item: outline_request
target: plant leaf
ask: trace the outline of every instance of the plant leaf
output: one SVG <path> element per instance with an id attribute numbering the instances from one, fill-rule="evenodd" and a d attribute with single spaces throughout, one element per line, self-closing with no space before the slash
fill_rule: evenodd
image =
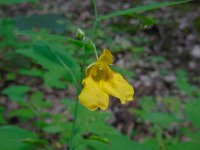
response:
<path id="1" fill-rule="evenodd" d="M 100 20 L 103 20 L 108 19 L 119 16 L 132 14 L 136 13 L 140 13 L 152 10 L 157 9 L 162 7 L 171 6 L 183 3 L 189 2 L 192 0 L 177 0 L 179 1 L 165 2 L 153 3 L 148 5 L 135 7 L 135 8 L 126 9 L 126 10 L 117 11 L 113 13 L 107 14 L 109 15 L 102 16 L 98 19 Z"/>
<path id="2" fill-rule="evenodd" d="M 58 82 L 56 82 L 56 87 L 60 87 L 63 88 L 63 84 L 59 81 L 64 78 L 65 79 L 68 81 L 73 83 L 73 79 L 72 75 L 70 71 L 65 69 L 63 65 L 59 60 L 60 59 L 73 73 L 78 81 L 80 78 L 80 66 L 79 66 L 74 58 L 68 52 L 61 49 L 59 49 L 56 47 L 51 46 L 48 44 L 44 42 L 40 41 L 35 41 L 33 44 L 33 49 L 19 50 L 17 52 L 30 58 L 34 60 L 39 64 L 49 71 L 48 74 L 48 80 L 52 78 L 52 80 L 58 80 Z M 59 59 L 57 58 L 58 56 L 59 58 Z"/>
<path id="3" fill-rule="evenodd" d="M 24 95 L 28 92 L 30 88 L 28 86 L 22 85 L 13 85 L 11 86 L 10 86 L 2 91 L 2 93 L 8 96 L 11 100 L 15 100 L 17 101 L 22 100 L 24 99 Z"/>
<path id="4" fill-rule="evenodd" d="M 18 127 L 12 126 L 2 126 L 4 127 L 0 127 L 0 149 L 3 150 L 30 150 L 34 149 L 34 146 L 31 144 L 29 144 L 22 141 L 30 138 L 35 140 L 36 138 L 36 136 L 32 133 L 26 130 L 22 129 Z"/>
<path id="5" fill-rule="evenodd" d="M 187 119 L 191 121 L 196 127 L 199 127 L 200 125 L 200 110 L 199 112 L 200 104 L 200 99 L 196 99 L 194 100 L 189 100 L 191 101 L 187 103 L 185 107 L 185 111 Z"/>
<path id="6" fill-rule="evenodd" d="M 0 2 L 0 6 L 2 4 L 14 4 L 28 2 L 36 2 L 39 0 L 1 0 Z"/>

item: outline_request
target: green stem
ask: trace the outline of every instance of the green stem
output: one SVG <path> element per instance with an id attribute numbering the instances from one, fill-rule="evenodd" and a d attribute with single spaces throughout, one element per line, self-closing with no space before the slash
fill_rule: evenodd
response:
<path id="1" fill-rule="evenodd" d="M 97 9 L 96 0 L 92 0 L 93 4 L 94 11 L 95 15 L 95 18 L 93 26 L 93 31 L 95 31 L 98 25 L 98 13 Z M 98 55 L 95 45 L 94 48 L 95 46 L 94 50 L 96 58 L 97 59 L 98 59 Z"/>
<path id="2" fill-rule="evenodd" d="M 73 142 L 74 136 L 76 132 L 76 124 L 77 120 L 78 108 L 79 105 L 78 100 L 78 96 L 81 90 L 79 87 L 76 87 L 77 97 L 75 105 L 74 115 L 73 113 L 74 117 L 73 123 L 72 127 L 72 130 L 70 142 L 70 150 L 73 150 Z"/>
<path id="3" fill-rule="evenodd" d="M 76 92 L 77 98 L 75 106 L 74 117 L 74 119 L 72 127 L 72 132 L 70 142 L 70 149 L 73 150 L 73 139 L 75 134 L 76 124 L 77 117 L 78 107 L 78 96 L 81 90 L 79 85 L 78 82 L 78 81 L 74 73 L 73 72 L 65 63 L 57 54 L 56 51 L 52 50 L 52 51 L 55 55 L 58 60 L 64 67 L 71 75 L 74 81 L 76 88 Z"/>
<path id="4" fill-rule="evenodd" d="M 164 148 L 164 144 L 162 136 L 162 130 L 159 126 L 155 126 L 156 136 L 156 138 L 159 144 L 160 149 L 163 149 Z"/>
<path id="5" fill-rule="evenodd" d="M 78 95 L 79 95 L 81 91 L 81 87 L 80 86 L 76 86 L 77 101 L 76 99 L 74 114 L 73 113 L 74 117 L 73 123 L 72 127 L 72 130 L 70 142 L 70 150 L 71 150 L 75 149 L 73 147 L 74 136 L 76 133 L 76 125 L 78 113 L 79 104 L 78 101 Z M 83 66 L 80 68 L 82 68 L 81 71 L 81 79 L 83 79 L 86 62 L 86 58 L 87 60 L 86 56 L 86 52 L 84 48 Z"/>
<path id="6" fill-rule="evenodd" d="M 95 14 L 95 18 L 93 28 L 94 32 L 96 30 L 98 23 L 98 15 L 96 3 L 96 0 L 92 0 L 93 4 L 94 12 Z"/>
<path id="7" fill-rule="evenodd" d="M 97 61 L 98 59 L 98 54 L 95 46 L 94 49 L 94 50 Z"/>
<path id="8" fill-rule="evenodd" d="M 59 61 L 64 67 L 71 75 L 73 79 L 76 86 L 77 88 L 78 86 L 78 82 L 73 72 L 72 71 L 63 61 L 56 53 L 57 52 L 53 53 L 57 56 L 56 57 Z"/>

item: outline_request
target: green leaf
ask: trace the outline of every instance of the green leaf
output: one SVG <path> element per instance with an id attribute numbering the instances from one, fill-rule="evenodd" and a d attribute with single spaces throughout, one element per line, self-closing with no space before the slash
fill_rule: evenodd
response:
<path id="1" fill-rule="evenodd" d="M 180 142 L 178 143 L 172 144 L 166 147 L 168 148 L 165 149 L 170 150 L 199 150 L 200 148 L 200 141 L 199 143 L 189 142 Z"/>
<path id="2" fill-rule="evenodd" d="M 132 45 L 131 50 L 136 58 L 138 56 L 136 55 L 140 55 L 144 53 L 145 53 L 145 51 L 144 47 L 137 46 L 139 47 L 134 46 L 134 48 Z"/>
<path id="3" fill-rule="evenodd" d="M 12 126 L 2 126 L 4 127 L 0 127 L 0 149 L 3 150 L 31 150 L 36 148 L 31 144 L 29 144 L 22 141 L 26 140 L 32 138 L 32 139 L 36 139 L 36 136 L 32 133 L 26 130 L 22 129 L 18 127 Z"/>
<path id="4" fill-rule="evenodd" d="M 124 10 L 119 11 L 112 13 L 109 14 L 104 16 L 102 16 L 98 19 L 101 20 L 110 19 L 110 18 L 119 16 L 132 14 L 146 12 L 144 11 L 148 11 L 160 8 L 162 7 L 171 6 L 183 3 L 189 2 L 192 0 L 176 0 L 178 1 L 166 2 L 160 2 L 154 3 L 147 5 L 143 6 L 139 6 L 137 7 Z"/>
<path id="5" fill-rule="evenodd" d="M 0 0 L 0 5 L 3 4 L 14 4 L 28 2 L 36 2 L 39 0 Z"/>
<path id="6" fill-rule="evenodd" d="M 25 143 L 36 145 L 40 147 L 44 147 L 47 143 L 48 145 L 48 141 L 47 140 L 37 139 L 35 139 L 29 138 L 22 141 Z"/>
<path id="7" fill-rule="evenodd" d="M 110 143 L 108 139 L 104 137 L 101 137 L 97 135 L 90 135 L 88 138 L 88 139 L 93 140 L 100 141 L 100 142 L 109 144 Z"/>
<path id="8" fill-rule="evenodd" d="M 44 74 L 44 78 L 43 76 L 45 86 L 50 87 L 54 87 L 60 89 L 65 89 L 66 87 L 66 83 L 61 80 L 62 77 L 64 73 L 64 72 L 63 68 L 62 70 L 56 71 L 56 72 L 52 70 L 53 71 L 49 71 Z M 68 74 L 66 74 L 66 78 L 67 76 L 70 81 L 72 80 L 70 75 Z"/>
<path id="9" fill-rule="evenodd" d="M 190 100 L 185 106 L 185 108 L 186 118 L 192 122 L 196 127 L 199 127 L 200 125 L 200 109 L 199 111 L 200 105 L 200 99 L 196 99 L 198 100 Z"/>
<path id="10" fill-rule="evenodd" d="M 163 100 L 164 103 L 170 111 L 174 113 L 178 113 L 179 112 L 182 105 L 182 103 L 180 99 L 181 98 L 173 97 L 165 97 Z"/>
<path id="11" fill-rule="evenodd" d="M 145 150 L 147 148 L 148 150 L 147 146 L 141 145 L 133 141 L 127 137 L 119 133 L 112 133 L 110 132 L 109 134 L 105 134 L 105 136 L 108 140 L 109 139 L 110 144 L 97 141 L 93 140 L 88 140 L 87 142 L 88 146 L 92 148 L 92 149 L 99 150 L 123 150 L 121 149 L 128 150 L 134 148 L 134 150 Z M 111 131 L 113 131 L 112 129 Z"/>
<path id="12" fill-rule="evenodd" d="M 29 86 L 21 85 L 14 85 L 10 86 L 2 91 L 2 94 L 4 94 L 8 96 L 11 100 L 15 100 L 17 101 L 24 100 L 24 98 L 25 94 L 29 91 L 30 87 Z"/>
<path id="13" fill-rule="evenodd" d="M 152 61 L 154 63 L 164 63 L 166 60 L 166 58 L 162 56 L 152 56 L 148 58 L 151 60 L 149 61 Z"/>
<path id="14" fill-rule="evenodd" d="M 43 99 L 44 96 L 42 92 L 39 91 L 34 93 L 30 96 L 30 100 L 33 106 L 37 109 L 44 110 L 42 109 L 48 108 L 52 106 L 52 103 L 49 101 Z"/>
<path id="15" fill-rule="evenodd" d="M 105 123 L 106 119 L 110 117 L 110 114 L 107 112 L 97 111 L 93 111 L 93 112 L 89 111 L 85 108 L 83 106 L 79 106 L 78 114 L 76 131 L 77 131 L 74 137 L 74 149 L 80 150 L 85 148 L 86 146 L 90 149 L 101 150 L 119 150 L 124 149 L 128 150 L 133 147 L 134 147 L 135 150 L 142 150 L 146 148 L 142 145 L 135 143 L 134 141 L 123 135 L 110 125 Z M 75 100 L 63 99 L 62 102 L 66 105 L 67 105 L 70 112 L 73 113 L 73 112 L 75 108 Z M 89 137 L 88 135 L 89 132 Z"/>
<path id="16" fill-rule="evenodd" d="M 5 110 L 5 108 L 1 106 L 0 107 L 0 124 L 5 124 L 6 123 L 6 119 L 5 121 L 3 113 Z"/>
<path id="17" fill-rule="evenodd" d="M 78 47 L 82 47 L 84 46 L 84 42 L 79 41 L 71 38 L 58 35 L 55 35 L 47 33 L 41 33 L 40 31 L 40 33 L 29 31 L 19 31 L 15 34 L 19 35 L 23 35 L 28 36 L 36 40 L 37 38 L 37 40 L 41 40 L 49 42 L 65 43 L 66 43 L 74 45 Z"/>
<path id="18" fill-rule="evenodd" d="M 84 45 L 84 47 L 87 53 L 92 52 L 93 52 L 97 49 L 96 48 L 94 44 L 90 39 L 87 39 L 83 42 L 85 42 Z"/>
<path id="19" fill-rule="evenodd" d="M 56 80 L 59 82 L 55 82 L 55 87 L 62 87 L 63 85 L 58 83 L 63 79 L 65 79 L 70 82 L 74 83 L 74 77 L 72 76 L 72 72 L 73 74 L 77 80 L 80 80 L 80 67 L 76 61 L 68 52 L 48 44 L 41 41 L 35 41 L 33 45 L 33 49 L 23 50 L 18 50 L 17 52 L 30 58 L 34 60 L 39 64 L 49 71 L 48 74 L 48 79 Z"/>
<path id="20" fill-rule="evenodd" d="M 142 24 L 144 28 L 147 28 L 154 25 L 155 23 L 156 25 L 156 20 L 155 19 L 151 17 L 147 17 L 139 14 L 133 14 L 130 16 L 136 17 Z"/>
<path id="21" fill-rule="evenodd" d="M 30 119 L 34 117 L 35 115 L 35 113 L 29 108 L 19 108 L 21 109 L 17 109 L 10 112 L 9 115 L 13 117 L 17 117 L 25 119 Z"/>
<path id="22" fill-rule="evenodd" d="M 37 77 L 41 77 L 42 75 L 42 70 L 37 69 L 33 68 L 28 68 L 30 69 L 21 69 L 19 70 L 19 74 L 24 75 Z"/>
<path id="23" fill-rule="evenodd" d="M 6 120 L 5 120 L 3 115 L 1 113 L 0 115 L 0 124 L 5 124 L 6 122 Z"/>
<path id="24" fill-rule="evenodd" d="M 187 94 L 187 95 L 192 96 L 193 93 L 196 88 L 195 86 L 189 84 L 188 80 L 187 79 L 188 76 L 186 71 L 185 70 L 179 69 L 177 72 L 176 86 L 181 90 Z"/>
<path id="25" fill-rule="evenodd" d="M 178 118 L 177 118 L 174 116 L 167 113 L 159 112 L 150 112 L 148 113 L 147 113 L 143 115 L 143 119 L 144 119 L 153 123 L 154 124 L 158 124 L 163 127 L 167 127 L 172 123 L 179 121 Z"/>
<path id="26" fill-rule="evenodd" d="M 151 139 L 144 139 L 141 144 L 142 145 L 144 146 L 144 149 L 149 150 L 159 150 L 159 143 L 157 139 L 153 138 Z"/>
<path id="27" fill-rule="evenodd" d="M 138 101 L 142 108 L 142 110 L 144 113 L 148 113 L 152 111 L 152 110 L 155 106 L 155 102 L 153 98 L 151 97 L 145 96 L 144 98 Z"/>
<path id="28" fill-rule="evenodd" d="M 16 74 L 12 73 L 8 73 L 7 75 L 6 73 L 6 80 L 15 80 L 16 78 Z"/>
<path id="29" fill-rule="evenodd" d="M 66 127 L 66 123 L 62 124 L 64 123 L 57 123 L 59 124 L 51 123 L 52 124 L 48 125 L 42 129 L 45 131 L 45 132 L 53 134 L 64 132 L 65 132 L 66 128 L 70 128 L 67 126 Z"/>

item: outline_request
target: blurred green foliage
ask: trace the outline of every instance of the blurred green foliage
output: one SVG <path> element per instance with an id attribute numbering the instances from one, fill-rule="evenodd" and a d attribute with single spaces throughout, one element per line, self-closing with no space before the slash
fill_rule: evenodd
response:
<path id="1" fill-rule="evenodd" d="M 2 4 L 7 5 L 10 4 L 8 5 L 12 4 L 15 4 L 27 2 L 38 2 L 38 0 L 1 0 L 0 2 L 0 6 Z"/>

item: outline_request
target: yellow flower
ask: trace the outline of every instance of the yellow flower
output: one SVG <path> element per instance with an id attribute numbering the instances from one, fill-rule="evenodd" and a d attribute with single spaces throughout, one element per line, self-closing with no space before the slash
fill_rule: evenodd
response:
<path id="1" fill-rule="evenodd" d="M 97 61 L 88 67 L 86 71 L 86 76 L 83 80 L 82 83 L 84 87 L 81 92 L 79 96 L 80 103 L 86 107 L 91 111 L 93 111 L 99 108 L 105 111 L 108 107 L 109 101 L 109 95 L 119 98 L 122 104 L 125 104 L 127 100 L 128 101 L 132 101 L 133 99 L 134 90 L 132 86 L 118 73 L 112 70 L 109 66 L 113 62 L 112 55 L 110 51 L 106 49 L 105 48 L 103 52 L 100 56 Z"/>

